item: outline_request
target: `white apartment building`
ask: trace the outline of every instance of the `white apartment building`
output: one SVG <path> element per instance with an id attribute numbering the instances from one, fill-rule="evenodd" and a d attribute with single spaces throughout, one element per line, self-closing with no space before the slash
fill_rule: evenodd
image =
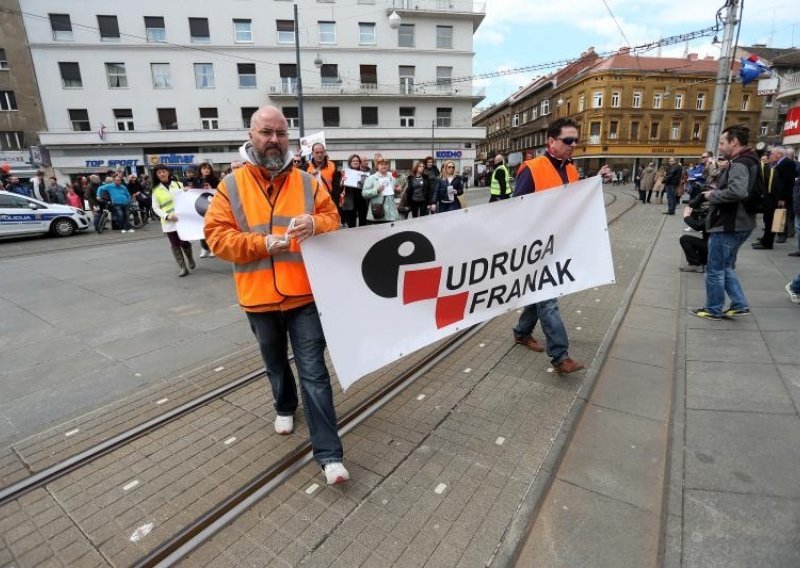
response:
<path id="1" fill-rule="evenodd" d="M 247 139 L 250 114 L 262 104 L 276 104 L 289 119 L 292 145 L 297 146 L 299 135 L 298 75 L 302 80 L 305 135 L 324 130 L 329 156 L 341 161 L 353 153 L 369 157 L 380 151 L 399 169 L 410 168 L 412 161 L 434 153 L 439 159 L 454 158 L 460 168 L 474 166 L 477 142 L 484 138 L 484 129 L 471 126 L 472 107 L 484 97 L 474 93 L 470 80 L 458 81 L 473 74 L 473 34 L 485 16 L 485 4 L 464 0 L 197 0 L 193 2 L 81 0 L 19 0 L 47 126 L 39 140 L 48 148 L 55 174 L 63 176 L 116 169 L 139 171 L 159 161 L 182 167 L 208 160 L 220 168 L 239 158 L 238 147 Z M 298 4 L 299 65 L 295 50 L 294 3 Z"/>

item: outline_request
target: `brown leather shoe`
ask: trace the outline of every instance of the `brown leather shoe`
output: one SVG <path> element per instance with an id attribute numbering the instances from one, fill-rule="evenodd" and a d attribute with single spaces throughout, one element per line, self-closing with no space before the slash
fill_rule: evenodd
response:
<path id="1" fill-rule="evenodd" d="M 515 343 L 522 345 L 536 352 L 545 352 L 545 347 L 541 343 L 531 336 L 527 336 L 520 338 L 515 336 Z"/>
<path id="2" fill-rule="evenodd" d="M 566 358 L 559 364 L 554 366 L 555 371 L 560 374 L 567 374 L 583 369 L 584 365 L 570 358 Z"/>

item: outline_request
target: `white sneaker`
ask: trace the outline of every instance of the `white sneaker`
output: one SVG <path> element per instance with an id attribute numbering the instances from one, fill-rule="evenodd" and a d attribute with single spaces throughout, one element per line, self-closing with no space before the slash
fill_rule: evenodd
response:
<path id="1" fill-rule="evenodd" d="M 134 229 L 130 229 L 129 231 L 128 229 L 128 233 L 134 233 L 135 231 Z"/>
<path id="2" fill-rule="evenodd" d="M 796 304 L 800 304 L 800 294 L 794 292 L 791 287 L 792 282 L 788 282 L 785 288 L 790 297 L 790 301 Z"/>
<path id="3" fill-rule="evenodd" d="M 293 422 L 294 424 L 293 416 L 285 416 L 277 415 L 275 419 L 274 426 L 276 433 L 283 435 L 290 435 L 293 431 Z"/>
<path id="4" fill-rule="evenodd" d="M 206 250 L 202 248 L 199 257 L 201 258 L 205 258 L 209 256 L 209 251 Z"/>
<path id="5" fill-rule="evenodd" d="M 207 257 L 208 256 L 210 258 L 214 258 L 215 256 L 215 254 L 211 251 L 209 249 Z"/>
<path id="6" fill-rule="evenodd" d="M 324 465 L 324 470 L 327 486 L 344 483 L 350 479 L 349 473 L 341 462 L 335 462 Z"/>
<path id="7" fill-rule="evenodd" d="M 120 234 L 124 234 L 128 231 L 124 230 L 119 231 L 122 233 Z"/>

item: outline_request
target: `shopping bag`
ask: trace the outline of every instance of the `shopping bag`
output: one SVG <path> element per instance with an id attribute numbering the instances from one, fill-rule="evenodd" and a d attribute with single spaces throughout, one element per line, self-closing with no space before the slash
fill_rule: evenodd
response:
<path id="1" fill-rule="evenodd" d="M 775 209 L 774 213 L 771 230 L 774 233 L 781 233 L 785 232 L 786 228 L 786 215 L 787 211 L 785 208 Z"/>

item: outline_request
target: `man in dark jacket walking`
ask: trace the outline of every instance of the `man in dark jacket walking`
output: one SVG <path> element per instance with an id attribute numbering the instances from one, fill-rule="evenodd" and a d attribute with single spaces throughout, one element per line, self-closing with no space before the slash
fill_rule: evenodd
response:
<path id="1" fill-rule="evenodd" d="M 700 193 L 696 201 L 708 200 L 709 209 L 706 225 L 708 236 L 708 261 L 706 269 L 706 307 L 690 309 L 690 313 L 702 319 L 718 320 L 750 314 L 748 302 L 734 269 L 739 248 L 749 237 L 755 226 L 755 215 L 747 211 L 744 204 L 750 188 L 755 184 L 760 173 L 759 158 L 755 151 L 747 145 L 749 141 L 749 129 L 743 126 L 732 126 L 723 130 L 719 143 L 719 153 L 730 161 L 720 175 L 717 188 Z M 730 298 L 730 307 L 724 309 L 726 291 Z M 693 208 L 699 204 L 692 203 Z"/>
<path id="2" fill-rule="evenodd" d="M 683 166 L 673 157 L 668 158 L 668 165 L 663 182 L 665 191 L 667 196 L 668 210 L 664 214 L 674 215 L 677 203 L 677 189 L 681 182 L 683 171 Z"/>
<path id="3" fill-rule="evenodd" d="M 766 249 L 772 249 L 774 242 L 786 242 L 786 231 L 778 232 L 778 239 L 772 229 L 773 218 L 776 209 L 790 207 L 792 200 L 792 192 L 795 176 L 795 162 L 789 158 L 785 147 L 778 146 L 771 149 L 768 157 L 769 165 L 765 167 L 764 173 L 767 190 L 766 202 L 764 208 L 763 221 L 765 226 L 763 236 L 752 243 L 752 247 L 759 250 Z"/>

